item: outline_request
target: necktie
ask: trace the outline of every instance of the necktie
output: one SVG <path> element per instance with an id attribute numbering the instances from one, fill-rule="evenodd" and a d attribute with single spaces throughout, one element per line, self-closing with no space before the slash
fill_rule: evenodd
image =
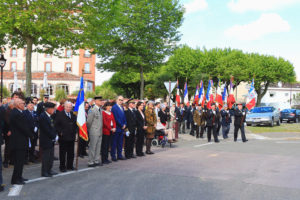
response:
<path id="1" fill-rule="evenodd" d="M 71 116 L 70 113 L 67 113 L 68 116 L 71 120 Z"/>

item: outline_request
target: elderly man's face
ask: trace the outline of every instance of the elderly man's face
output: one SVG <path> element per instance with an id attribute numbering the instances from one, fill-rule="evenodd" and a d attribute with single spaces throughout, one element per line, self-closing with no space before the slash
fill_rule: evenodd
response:
<path id="1" fill-rule="evenodd" d="M 34 109 L 34 104 L 30 103 L 27 105 L 27 109 L 30 111 L 33 111 Z"/>
<path id="2" fill-rule="evenodd" d="M 124 100 L 125 99 L 121 96 L 119 96 L 117 100 L 117 104 L 120 105 L 122 105 Z"/>
<path id="3" fill-rule="evenodd" d="M 18 99 L 16 99 L 17 103 L 16 104 L 17 109 L 24 110 L 25 108 L 25 104 L 24 100 Z"/>
<path id="4" fill-rule="evenodd" d="M 71 112 L 72 108 L 72 104 L 70 103 L 66 103 L 64 107 L 66 112 Z"/>

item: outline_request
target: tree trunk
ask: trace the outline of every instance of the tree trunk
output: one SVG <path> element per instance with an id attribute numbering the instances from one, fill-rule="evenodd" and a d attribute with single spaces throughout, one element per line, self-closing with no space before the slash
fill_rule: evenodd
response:
<path id="1" fill-rule="evenodd" d="M 267 91 L 270 83 L 268 81 L 265 85 L 263 92 L 261 86 L 257 92 L 257 99 L 256 106 L 260 106 L 262 98 L 263 98 Z"/>
<path id="2" fill-rule="evenodd" d="M 144 98 L 144 79 L 143 70 L 143 66 L 140 66 L 140 99 L 143 100 Z"/>
<path id="3" fill-rule="evenodd" d="M 31 71 L 31 66 L 32 52 L 33 42 L 31 38 L 26 38 L 26 47 L 27 45 L 26 54 L 26 97 L 30 97 L 31 95 L 32 76 Z"/>

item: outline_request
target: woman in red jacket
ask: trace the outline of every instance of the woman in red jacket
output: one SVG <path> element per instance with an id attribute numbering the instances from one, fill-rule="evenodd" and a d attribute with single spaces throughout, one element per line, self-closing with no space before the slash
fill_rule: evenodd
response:
<path id="1" fill-rule="evenodd" d="M 110 141 L 110 137 L 111 133 L 113 134 L 116 130 L 116 123 L 113 115 L 111 112 L 112 105 L 110 102 L 106 102 L 103 107 L 102 115 L 103 121 L 103 131 L 101 149 L 102 164 L 108 164 L 112 162 L 108 160 L 108 152 Z"/>

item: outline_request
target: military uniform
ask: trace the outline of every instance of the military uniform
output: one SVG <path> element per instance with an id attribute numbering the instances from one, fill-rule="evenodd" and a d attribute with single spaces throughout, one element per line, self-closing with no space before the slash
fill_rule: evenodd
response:
<path id="1" fill-rule="evenodd" d="M 241 134 L 242 140 L 243 142 L 247 142 L 246 135 L 245 137 L 245 132 L 244 125 L 246 117 L 246 112 L 243 110 L 236 109 L 234 112 L 235 121 L 234 122 L 234 141 L 238 141 L 237 140 L 239 128 L 241 130 Z"/>
<path id="2" fill-rule="evenodd" d="M 205 127 L 206 122 L 205 119 L 205 112 L 204 110 L 200 110 L 196 109 L 194 112 L 193 117 L 193 119 L 196 131 L 196 138 L 199 138 L 199 128 L 201 129 L 200 132 L 200 138 L 203 138 L 203 135 Z"/>
<path id="3" fill-rule="evenodd" d="M 207 116 L 207 132 L 208 142 L 212 141 L 211 140 L 211 135 L 213 130 L 213 134 L 214 140 L 217 144 L 219 142 L 217 132 L 218 121 L 218 117 L 219 113 L 218 110 L 214 110 L 210 109 L 209 111 L 208 109 Z"/>

